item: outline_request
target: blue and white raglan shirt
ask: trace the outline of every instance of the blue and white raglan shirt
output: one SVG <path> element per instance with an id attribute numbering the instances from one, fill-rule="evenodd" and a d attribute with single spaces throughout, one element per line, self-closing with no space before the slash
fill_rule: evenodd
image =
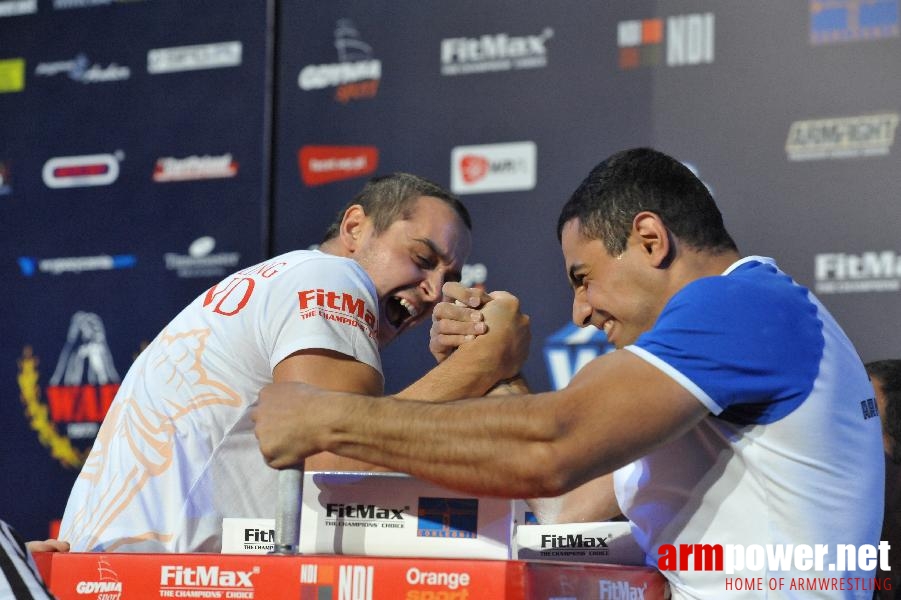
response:
<path id="1" fill-rule="evenodd" d="M 880 419 L 874 407 L 874 393 L 863 365 L 849 339 L 816 297 L 777 268 L 771 258 L 747 257 L 733 264 L 722 276 L 702 278 L 680 290 L 665 307 L 654 327 L 625 349 L 651 363 L 688 389 L 711 412 L 700 424 L 680 438 L 615 472 L 616 497 L 651 565 L 657 567 L 661 544 L 761 545 L 828 545 L 823 571 L 773 568 L 745 569 L 730 575 L 723 572 L 688 569 L 662 571 L 671 584 L 674 598 L 870 598 L 873 590 L 848 590 L 850 578 L 874 578 L 874 570 L 851 569 L 829 571 L 839 544 L 878 545 L 883 511 L 884 471 Z M 725 577 L 784 577 L 785 588 L 774 592 L 727 590 Z M 841 578 L 840 589 L 823 592 L 788 590 L 792 578 Z"/>
<path id="2" fill-rule="evenodd" d="M 223 517 L 275 518 L 278 473 L 264 462 L 249 414 L 261 388 L 272 381 L 274 367 L 291 354 L 306 349 L 328 349 L 344 354 L 381 372 L 377 334 L 379 307 L 375 284 L 356 261 L 320 252 L 301 250 L 287 253 L 229 275 L 201 295 L 176 316 L 141 354 L 124 378 L 70 495 L 61 526 L 60 538 L 69 542 L 73 551 L 166 552 L 220 552 Z"/>

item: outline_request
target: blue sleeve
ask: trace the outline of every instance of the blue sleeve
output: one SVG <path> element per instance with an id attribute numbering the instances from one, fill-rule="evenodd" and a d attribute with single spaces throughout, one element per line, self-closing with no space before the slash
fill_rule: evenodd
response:
<path id="1" fill-rule="evenodd" d="M 659 367 L 694 394 L 712 413 L 741 424 L 773 422 L 790 413 L 809 395 L 818 372 L 824 346 L 822 327 L 816 305 L 809 300 L 806 289 L 793 283 L 787 276 L 768 266 L 757 265 L 769 271 L 754 277 L 735 275 L 704 278 L 691 283 L 675 295 L 667 305 L 652 330 L 642 336 L 628 349 Z"/>

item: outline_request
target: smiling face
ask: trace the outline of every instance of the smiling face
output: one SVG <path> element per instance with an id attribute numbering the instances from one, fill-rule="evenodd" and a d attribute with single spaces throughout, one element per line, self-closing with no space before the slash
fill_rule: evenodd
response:
<path id="1" fill-rule="evenodd" d="M 574 293 L 572 315 L 574 323 L 581 327 L 593 325 L 604 331 L 609 342 L 619 348 L 631 344 L 643 333 L 652 328 L 663 307 L 666 298 L 645 251 L 635 235 L 631 237 L 625 251 L 619 257 L 610 255 L 601 240 L 585 238 L 580 231 L 578 219 L 572 219 L 563 226 L 561 233 L 561 241 L 568 278 Z"/>
<path id="2" fill-rule="evenodd" d="M 430 317 L 433 308 L 442 298 L 441 288 L 445 281 L 458 281 L 466 258 L 471 248 L 471 234 L 455 210 L 442 200 L 428 196 L 420 196 L 413 204 L 406 217 L 393 222 L 380 234 L 376 234 L 370 220 L 363 217 L 351 232 L 353 249 L 351 255 L 366 271 L 373 280 L 379 297 L 380 315 L 378 334 L 380 346 L 384 347 L 406 329 Z"/>

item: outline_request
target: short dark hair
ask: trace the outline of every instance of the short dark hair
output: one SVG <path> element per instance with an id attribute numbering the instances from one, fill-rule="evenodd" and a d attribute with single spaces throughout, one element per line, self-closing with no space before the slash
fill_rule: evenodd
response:
<path id="1" fill-rule="evenodd" d="M 471 218 L 468 211 L 458 198 L 435 183 L 420 176 L 402 172 L 397 172 L 370 179 L 359 194 L 343 208 L 339 211 L 333 223 L 328 227 L 322 241 L 327 241 L 337 236 L 344 215 L 351 206 L 358 204 L 362 206 L 366 215 L 372 219 L 376 235 L 383 233 L 394 221 L 409 217 L 414 203 L 419 197 L 426 196 L 433 197 L 443 201 L 455 210 L 468 229 L 472 229 Z"/>
<path id="2" fill-rule="evenodd" d="M 557 226 L 558 239 L 562 239 L 562 231 L 565 224 L 576 217 L 579 221 L 580 233 L 587 238 L 601 240 L 611 255 L 619 255 L 625 250 L 635 216 L 641 211 L 649 211 L 658 215 L 669 230 L 684 243 L 695 249 L 718 252 L 737 251 L 737 246 L 724 227 L 722 216 L 707 187 L 681 162 L 661 152 L 648 148 L 635 148 L 613 154 L 596 166 L 582 182 L 562 209 Z"/>
<path id="3" fill-rule="evenodd" d="M 877 378 L 881 385 L 886 404 L 885 413 L 882 417 L 883 430 L 894 441 L 891 460 L 896 463 L 901 463 L 901 359 L 887 359 L 865 363 L 866 370 L 871 378 Z"/>

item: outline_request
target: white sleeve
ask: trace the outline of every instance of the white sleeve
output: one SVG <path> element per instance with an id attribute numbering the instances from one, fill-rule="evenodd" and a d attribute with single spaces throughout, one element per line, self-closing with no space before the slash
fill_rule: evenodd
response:
<path id="1" fill-rule="evenodd" d="M 323 257 L 306 261 L 283 273 L 269 290 L 261 325 L 272 368 L 289 355 L 303 349 L 328 349 L 347 355 L 382 372 L 377 337 L 379 308 L 375 288 L 371 280 L 359 265 L 352 260 L 333 257 Z"/>

